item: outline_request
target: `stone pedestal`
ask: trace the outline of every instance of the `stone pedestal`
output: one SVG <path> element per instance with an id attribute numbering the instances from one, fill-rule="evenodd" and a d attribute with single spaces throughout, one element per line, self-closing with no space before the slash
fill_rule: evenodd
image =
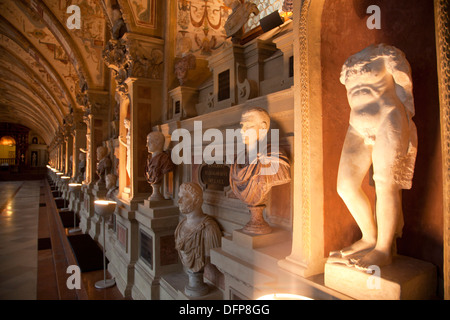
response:
<path id="1" fill-rule="evenodd" d="M 195 107 L 198 99 L 198 89 L 183 86 L 179 86 L 169 92 L 171 103 L 173 118 L 175 120 L 180 120 L 196 116 L 197 114 Z"/>
<path id="2" fill-rule="evenodd" d="M 331 288 L 355 299 L 366 300 L 417 300 L 432 299 L 436 293 L 436 267 L 430 263 L 415 259 L 403 256 L 395 256 L 392 264 L 381 268 L 373 266 L 372 271 L 362 271 L 352 267 L 348 267 L 343 264 L 331 263 L 329 262 L 325 264 L 325 286 Z"/>
<path id="3" fill-rule="evenodd" d="M 190 270 L 187 271 L 188 277 L 188 282 L 185 287 L 184 293 L 189 297 L 200 297 L 205 296 L 209 292 L 209 288 L 207 284 L 203 281 L 203 276 L 204 276 L 203 272 L 193 272 Z"/>
<path id="4" fill-rule="evenodd" d="M 108 270 L 115 279 L 117 287 L 123 296 L 127 298 L 131 298 L 131 293 L 134 282 L 135 266 L 138 255 L 138 249 L 137 245 L 138 241 L 138 224 L 135 218 L 137 205 L 119 200 L 117 203 L 117 208 L 115 214 L 115 233 L 110 236 L 111 251 L 106 253 L 110 258 L 110 262 L 108 265 Z"/>
<path id="5" fill-rule="evenodd" d="M 225 278 L 224 299 L 255 299 L 267 293 L 275 292 L 280 274 L 278 265 L 278 261 L 288 255 L 291 244 L 290 241 L 290 233 L 281 229 L 274 228 L 272 233 L 263 235 L 253 235 L 244 233 L 242 230 L 235 230 L 232 237 L 222 237 L 222 246 L 211 250 L 211 263 L 215 265 L 220 271 L 224 273 Z"/>
<path id="6" fill-rule="evenodd" d="M 164 200 L 154 201 L 144 200 L 144 204 L 140 203 L 136 212 L 137 230 L 137 260 L 135 265 L 134 280 L 134 285 L 132 289 L 132 298 L 136 300 L 141 299 L 145 299 L 152 300 L 159 299 L 159 286 L 160 276 L 164 274 L 173 272 L 180 269 L 178 254 L 175 248 L 175 243 L 174 232 L 179 220 L 179 213 L 178 208 L 174 206 L 172 200 Z"/>
<path id="7" fill-rule="evenodd" d="M 181 270 L 180 272 L 172 273 L 162 276 L 160 280 L 160 299 L 163 300 L 223 300 L 223 292 L 214 286 L 208 284 L 204 284 L 207 286 L 208 290 L 207 294 L 200 297 L 190 296 L 186 295 L 185 290 L 189 283 L 189 279 L 187 274 Z"/>

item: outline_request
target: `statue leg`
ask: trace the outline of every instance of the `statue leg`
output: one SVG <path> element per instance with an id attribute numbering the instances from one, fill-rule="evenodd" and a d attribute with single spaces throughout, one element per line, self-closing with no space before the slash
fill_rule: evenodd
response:
<path id="1" fill-rule="evenodd" d="M 337 190 L 362 232 L 362 238 L 350 246 L 341 250 L 342 256 L 350 255 L 360 251 L 370 249 L 375 247 L 377 230 L 370 202 L 361 185 L 372 163 L 372 147 L 364 144 L 364 138 L 355 131 L 351 126 L 347 133 L 341 155 L 337 183 Z"/>
<path id="2" fill-rule="evenodd" d="M 406 126 L 402 126 L 402 119 L 395 123 L 391 121 L 397 119 L 394 117 L 387 120 L 387 125 L 380 128 L 374 148 L 373 153 L 373 159 L 374 177 L 377 201 L 376 202 L 376 219 L 378 228 L 376 245 L 374 249 L 368 253 L 357 262 L 357 265 L 365 269 L 372 265 L 380 267 L 392 263 L 392 254 L 393 242 L 399 226 L 403 220 L 402 214 L 401 187 L 396 183 L 394 173 L 398 158 L 403 156 L 407 152 L 409 140 L 409 132 L 405 130 Z M 391 129 L 396 127 L 396 131 Z"/>

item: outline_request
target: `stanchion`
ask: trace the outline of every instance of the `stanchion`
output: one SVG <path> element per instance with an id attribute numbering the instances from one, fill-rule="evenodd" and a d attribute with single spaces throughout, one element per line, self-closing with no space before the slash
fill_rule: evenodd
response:
<path id="1" fill-rule="evenodd" d="M 115 285 L 115 279 L 106 279 L 106 247 L 105 232 L 106 234 L 105 227 L 105 222 L 106 218 L 110 217 L 114 211 L 116 206 L 116 202 L 107 200 L 95 200 L 94 203 L 95 209 L 95 213 L 99 215 L 102 219 L 103 235 L 103 263 L 104 279 L 96 282 L 95 287 L 99 289 L 103 289 L 111 287 Z"/>

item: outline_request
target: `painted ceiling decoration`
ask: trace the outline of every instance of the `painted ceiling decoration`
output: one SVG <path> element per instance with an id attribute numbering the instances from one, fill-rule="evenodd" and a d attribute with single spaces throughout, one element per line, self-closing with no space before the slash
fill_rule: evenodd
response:
<path id="1" fill-rule="evenodd" d="M 76 98 L 87 90 L 107 91 L 107 70 L 102 59 L 102 52 L 109 36 L 109 29 L 105 16 L 105 1 L 89 0 L 0 0 L 0 122 L 9 122 L 24 125 L 37 132 L 49 146 L 62 125 L 75 114 L 81 114 L 85 111 Z M 66 8 L 72 4 L 80 7 L 82 14 L 81 29 L 69 29 L 66 22 L 70 15 Z"/>

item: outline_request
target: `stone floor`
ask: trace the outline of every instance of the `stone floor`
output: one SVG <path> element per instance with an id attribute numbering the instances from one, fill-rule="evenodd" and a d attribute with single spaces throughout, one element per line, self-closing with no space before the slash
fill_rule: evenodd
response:
<path id="1" fill-rule="evenodd" d="M 51 211 L 57 208 L 49 204 L 53 201 L 48 183 L 44 180 L 36 180 L 32 181 L 0 181 L 0 300 L 73 300 L 77 299 L 100 300 L 119 300 L 124 299 L 116 287 L 103 290 L 94 288 L 95 281 L 103 279 L 103 270 L 82 273 L 83 294 L 71 292 L 60 286 L 65 286 L 66 271 L 62 262 L 70 259 L 61 255 L 61 245 L 55 241 L 55 234 L 69 234 L 67 229 L 55 230 L 58 226 L 53 219 L 57 214 Z"/>
<path id="2" fill-rule="evenodd" d="M 0 299 L 9 299 L 32 300 L 36 299 L 38 259 L 37 241 L 39 204 L 40 192 L 39 194 L 41 181 L 17 181 L 13 182 L 0 182 L 0 295 Z"/>

